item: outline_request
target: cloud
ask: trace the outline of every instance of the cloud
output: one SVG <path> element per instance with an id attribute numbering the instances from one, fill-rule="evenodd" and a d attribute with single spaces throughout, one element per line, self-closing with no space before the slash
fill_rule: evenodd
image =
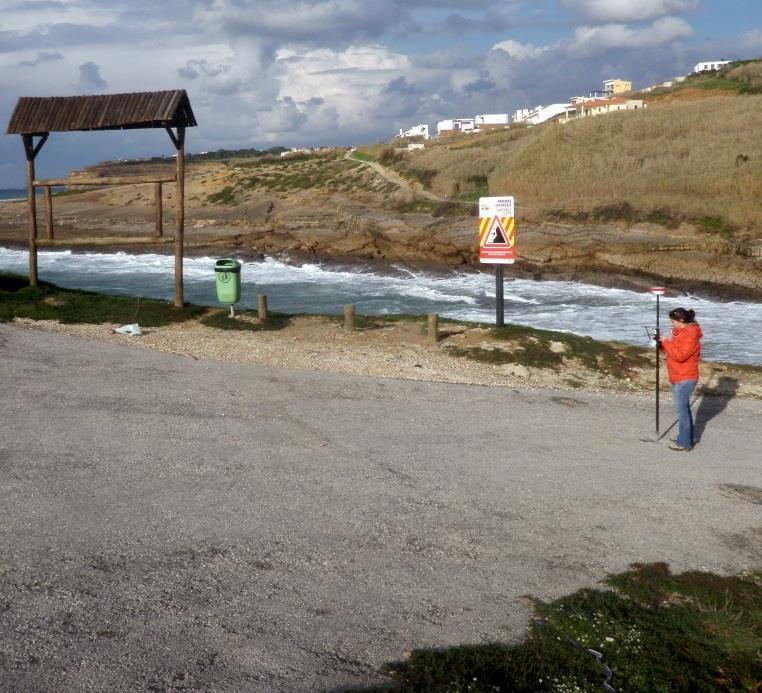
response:
<path id="1" fill-rule="evenodd" d="M 500 50 L 515 59 L 520 61 L 528 59 L 533 59 L 539 57 L 550 49 L 550 47 L 540 47 L 529 44 L 522 44 L 513 40 L 507 40 L 496 44 L 492 48 L 492 50 Z"/>
<path id="2" fill-rule="evenodd" d="M 48 52 L 44 51 L 38 53 L 36 58 L 33 60 L 26 60 L 18 62 L 15 66 L 22 67 L 35 67 L 40 64 L 46 62 L 58 61 L 63 60 L 63 54 L 56 52 Z"/>
<path id="3" fill-rule="evenodd" d="M 87 62 L 79 66 L 80 78 L 78 84 L 78 88 L 85 93 L 102 90 L 108 87 L 108 83 L 101 77 L 100 68 L 95 62 Z"/>
<path id="4" fill-rule="evenodd" d="M 372 39 L 397 26 L 401 26 L 401 21 L 409 16 L 403 5 L 396 2 L 366 2 L 362 0 L 284 0 L 265 9 L 256 0 L 214 0 L 197 10 L 194 18 L 214 30 L 230 36 L 244 36 L 265 38 L 274 43 L 300 43 L 314 45 L 348 44 L 361 39 Z"/>
<path id="5" fill-rule="evenodd" d="M 689 24 L 682 19 L 671 17 L 665 17 L 656 21 L 652 25 L 635 29 L 622 24 L 611 24 L 593 27 L 586 26 L 580 27 L 575 31 L 574 38 L 570 46 L 570 52 L 579 55 L 598 55 L 613 49 L 632 48 L 648 48 L 668 44 L 692 36 L 693 31 Z"/>
<path id="6" fill-rule="evenodd" d="M 594 22 L 608 23 L 613 22 L 636 22 L 649 20 L 670 15 L 682 14 L 695 11 L 699 4 L 698 0 L 562 0 L 563 5 L 578 14 Z"/>

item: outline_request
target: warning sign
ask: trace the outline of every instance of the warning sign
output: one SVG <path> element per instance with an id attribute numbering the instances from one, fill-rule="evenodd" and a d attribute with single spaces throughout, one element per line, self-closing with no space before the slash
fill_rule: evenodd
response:
<path id="1" fill-rule="evenodd" d="M 515 260 L 515 235 L 514 202 L 513 197 L 482 197 L 479 202 L 480 217 L 479 222 L 479 259 L 481 263 L 502 264 L 512 264 Z"/>

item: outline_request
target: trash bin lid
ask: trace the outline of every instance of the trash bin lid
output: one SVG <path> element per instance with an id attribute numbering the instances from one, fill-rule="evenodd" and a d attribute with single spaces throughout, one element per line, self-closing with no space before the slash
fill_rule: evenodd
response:
<path id="1" fill-rule="evenodd" d="M 241 264 L 237 261 L 233 259 L 221 259 L 216 261 L 215 266 L 215 272 L 225 272 L 236 273 L 240 272 L 241 268 Z"/>

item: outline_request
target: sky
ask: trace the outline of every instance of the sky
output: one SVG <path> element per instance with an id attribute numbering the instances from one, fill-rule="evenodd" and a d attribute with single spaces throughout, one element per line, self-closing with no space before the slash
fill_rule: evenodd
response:
<path id="1" fill-rule="evenodd" d="M 192 153 L 223 148 L 346 145 L 384 141 L 419 123 L 428 123 L 433 132 L 439 119 L 496 113 L 563 101 L 601 89 L 603 80 L 618 78 L 632 81 L 635 89 L 689 73 L 697 61 L 762 57 L 762 0 L 741 0 L 373 0 L 0 0 L 0 121 L 6 126 L 19 96 L 58 96 L 186 89 L 199 126 L 186 132 L 186 151 Z M 36 160 L 37 177 L 63 177 L 69 170 L 104 160 L 173 154 L 174 149 L 165 131 L 140 130 L 102 133 L 52 133 Z M 0 188 L 25 186 L 25 160 L 20 136 L 0 135 Z"/>

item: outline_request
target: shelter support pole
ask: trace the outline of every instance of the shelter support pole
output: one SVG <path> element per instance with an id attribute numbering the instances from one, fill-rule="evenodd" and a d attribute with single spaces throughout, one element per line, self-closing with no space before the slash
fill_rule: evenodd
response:
<path id="1" fill-rule="evenodd" d="M 155 186 L 155 225 L 156 235 L 160 237 L 163 236 L 163 214 L 162 183 L 158 182 L 154 184 Z"/>
<path id="2" fill-rule="evenodd" d="M 44 189 L 45 211 L 46 233 L 48 239 L 53 239 L 54 237 L 53 219 L 52 200 L 52 194 L 50 186 L 46 186 Z"/>
<path id="3" fill-rule="evenodd" d="M 22 135 L 26 158 L 28 217 L 28 241 L 29 263 L 29 282 L 31 286 L 36 286 L 38 282 L 37 239 L 38 232 L 37 224 L 36 200 L 34 183 L 35 177 L 35 168 L 34 161 L 41 148 L 47 139 L 49 133 L 44 133 L 36 146 L 34 142 L 34 135 L 26 134 Z"/>
<path id="4" fill-rule="evenodd" d="M 175 243 L 175 285 L 174 306 L 183 307 L 183 260 L 184 238 L 184 180 L 185 172 L 184 149 L 185 130 L 184 126 L 178 126 L 176 136 L 169 127 L 167 130 L 176 148 L 176 226 L 174 239 Z"/>

